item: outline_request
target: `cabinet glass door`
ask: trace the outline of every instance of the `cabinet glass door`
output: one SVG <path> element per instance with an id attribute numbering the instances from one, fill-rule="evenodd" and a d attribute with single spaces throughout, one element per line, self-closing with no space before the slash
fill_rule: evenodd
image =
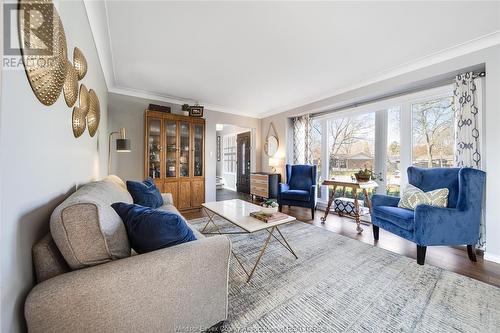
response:
<path id="1" fill-rule="evenodd" d="M 180 146 L 179 163 L 179 177 L 190 177 L 189 171 L 190 147 L 190 128 L 189 123 L 185 122 L 180 122 L 179 124 L 180 134 L 179 132 L 180 139 L 180 143 L 179 141 Z"/>
<path id="2" fill-rule="evenodd" d="M 148 141 L 148 154 L 149 158 L 148 162 L 149 177 L 154 178 L 161 178 L 161 167 L 160 169 L 161 161 L 161 156 L 160 158 L 162 148 L 161 145 L 161 120 L 159 119 L 150 118 L 148 121 L 148 134 L 149 132 Z"/>
<path id="3" fill-rule="evenodd" d="M 177 133 L 176 128 L 177 130 L 177 125 L 175 121 L 165 121 L 166 149 L 166 177 L 176 177 L 177 173 Z"/>
<path id="4" fill-rule="evenodd" d="M 194 176 L 203 176 L 203 144 L 204 146 L 203 137 L 203 133 L 204 125 L 200 124 L 194 124 L 194 161 Z"/>

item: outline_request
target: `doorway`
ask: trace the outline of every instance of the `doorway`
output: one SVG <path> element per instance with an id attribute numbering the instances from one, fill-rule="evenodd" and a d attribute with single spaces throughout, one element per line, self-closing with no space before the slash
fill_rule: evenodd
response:
<path id="1" fill-rule="evenodd" d="M 254 167 L 254 153 L 251 149 L 255 134 L 253 129 L 233 125 L 221 124 L 216 124 L 217 148 L 216 183 L 216 197 L 217 201 L 233 199 L 237 198 L 245 200 L 250 198 L 250 174 Z"/>

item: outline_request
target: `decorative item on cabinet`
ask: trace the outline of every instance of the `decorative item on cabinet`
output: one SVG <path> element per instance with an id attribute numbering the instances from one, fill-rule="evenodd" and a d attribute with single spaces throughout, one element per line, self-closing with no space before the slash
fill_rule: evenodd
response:
<path id="1" fill-rule="evenodd" d="M 205 197 L 205 177 L 204 173 L 205 163 L 204 147 L 205 143 L 205 119 L 162 112 L 154 111 L 147 109 L 145 113 L 145 177 L 155 177 L 155 182 L 163 193 L 172 193 L 175 206 L 181 211 L 200 209 Z"/>
<path id="2" fill-rule="evenodd" d="M 204 107 L 199 105 L 189 106 L 189 116 L 194 117 L 203 117 L 203 115 Z"/>
<path id="3" fill-rule="evenodd" d="M 167 106 L 165 106 L 154 104 L 149 104 L 148 109 L 148 110 L 155 111 L 163 112 L 167 113 L 171 113 L 171 108 Z"/>
<path id="4" fill-rule="evenodd" d="M 250 194 L 254 197 L 258 197 L 266 199 L 272 199 L 277 198 L 278 192 L 278 185 L 281 179 L 281 175 L 274 173 L 267 173 L 261 172 L 259 173 L 252 173 L 250 176 Z"/>

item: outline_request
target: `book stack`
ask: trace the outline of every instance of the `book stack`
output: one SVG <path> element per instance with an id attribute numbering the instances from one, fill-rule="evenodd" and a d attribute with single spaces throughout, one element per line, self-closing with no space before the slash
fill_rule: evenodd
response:
<path id="1" fill-rule="evenodd" d="M 273 222 L 288 218 L 288 216 L 287 215 L 280 212 L 277 212 L 270 215 L 265 214 L 262 212 L 253 212 L 249 215 L 266 223 L 268 223 Z"/>

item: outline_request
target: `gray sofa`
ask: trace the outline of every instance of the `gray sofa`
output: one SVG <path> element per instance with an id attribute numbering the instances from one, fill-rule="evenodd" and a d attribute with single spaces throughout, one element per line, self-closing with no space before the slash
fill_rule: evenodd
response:
<path id="1" fill-rule="evenodd" d="M 192 228 L 198 240 L 140 255 L 132 255 L 123 223 L 110 205 L 118 201 L 131 203 L 132 199 L 127 191 L 124 182 L 114 175 L 102 180 L 84 185 L 57 207 L 52 214 L 50 224 L 50 233 L 33 247 L 33 259 L 38 284 L 30 291 L 25 303 L 25 315 L 29 332 L 191 332 L 204 330 L 226 319 L 227 313 L 228 274 L 231 243 L 227 237 L 221 236 L 206 238 Z M 164 204 L 160 209 L 176 211 L 170 194 L 163 194 Z"/>

